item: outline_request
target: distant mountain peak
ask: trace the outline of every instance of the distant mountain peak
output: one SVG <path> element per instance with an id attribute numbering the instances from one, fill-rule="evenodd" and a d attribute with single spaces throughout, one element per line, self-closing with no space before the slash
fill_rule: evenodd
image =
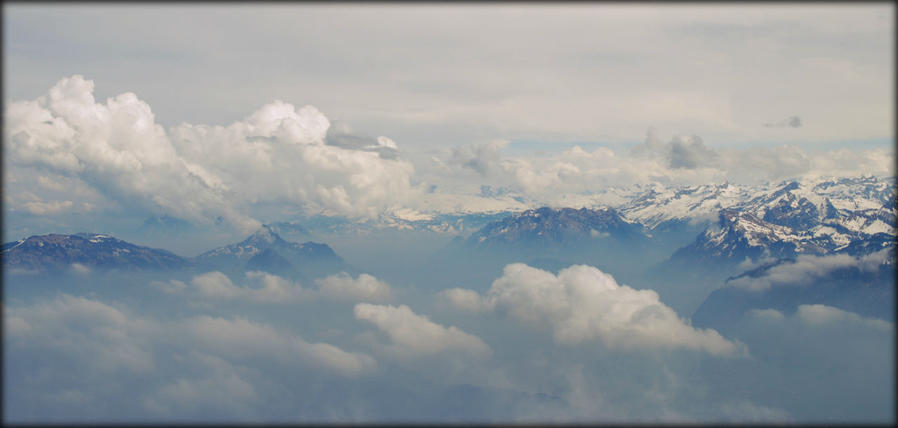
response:
<path id="1" fill-rule="evenodd" d="M 107 234 L 83 232 L 71 235 L 57 234 L 37 235 L 3 245 L 3 262 L 6 267 L 19 268 L 36 271 L 60 270 L 68 268 L 74 263 L 106 269 L 134 270 L 141 269 L 179 269 L 187 267 L 191 264 L 185 259 L 165 250 L 144 247 L 114 238 Z"/>
<path id="2" fill-rule="evenodd" d="M 262 225 L 257 231 L 252 234 L 245 240 L 241 243 L 259 243 L 272 244 L 279 241 L 284 241 L 277 233 L 277 228 L 269 225 Z"/>
<path id="3" fill-rule="evenodd" d="M 489 223 L 469 238 L 469 244 L 480 246 L 489 246 L 497 244 L 512 244 L 524 242 L 538 242 L 560 244 L 568 242 L 608 237 L 626 237 L 630 238 L 641 236 L 641 226 L 627 221 L 613 208 L 607 207 L 593 209 L 589 208 L 562 208 L 540 207 L 509 216 Z"/>

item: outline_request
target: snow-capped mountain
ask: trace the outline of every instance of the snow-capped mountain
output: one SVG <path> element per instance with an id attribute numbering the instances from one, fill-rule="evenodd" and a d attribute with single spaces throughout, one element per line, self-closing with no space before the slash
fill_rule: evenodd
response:
<path id="1" fill-rule="evenodd" d="M 676 251 L 670 260 L 690 263 L 714 261 L 719 262 L 739 263 L 747 259 L 752 261 L 767 258 L 795 257 L 798 253 L 823 254 L 827 250 L 811 241 L 812 236 L 805 232 L 800 232 L 788 227 L 766 222 L 750 212 L 745 212 L 732 209 L 725 209 L 720 212 L 718 224 L 699 235 L 693 243 Z"/>
<path id="2" fill-rule="evenodd" d="M 262 270 L 278 274 L 305 276 L 316 276 L 323 272 L 334 273 L 345 270 L 353 271 L 328 245 L 322 243 L 308 242 L 300 244 L 282 239 L 271 226 L 263 225 L 260 229 L 241 242 L 221 247 L 205 252 L 194 259 L 197 264 L 204 267 L 226 270 L 230 272 L 242 270 Z"/>
<path id="3" fill-rule="evenodd" d="M 894 243 L 896 219 L 894 204 L 894 181 L 871 178 L 856 178 L 805 182 L 794 181 L 783 183 L 765 192 L 759 192 L 752 198 L 720 211 L 717 224 L 707 229 L 691 244 L 679 250 L 672 256 L 672 260 L 725 260 L 736 263 L 749 259 L 755 261 L 765 258 L 795 257 L 800 254 L 824 254 L 845 252 L 864 254 L 875 251 Z"/>
<path id="4" fill-rule="evenodd" d="M 53 234 L 34 236 L 4 244 L 2 250 L 4 268 L 42 272 L 65 271 L 80 266 L 84 268 L 130 270 L 166 270 L 187 268 L 193 265 L 190 261 L 165 250 L 140 246 L 120 240 L 108 235 L 91 233 L 81 233 L 73 235 Z"/>
<path id="5" fill-rule="evenodd" d="M 467 245 L 484 248 L 497 246 L 529 244 L 552 245 L 564 245 L 582 241 L 610 238 L 621 241 L 646 239 L 641 225 L 627 221 L 613 208 L 593 209 L 583 208 L 579 209 L 565 208 L 557 209 L 544 207 L 536 209 L 532 209 L 491 222 L 467 239 Z"/>
<path id="6" fill-rule="evenodd" d="M 416 212 L 402 212 L 382 215 L 372 219 L 352 220 L 344 218 L 320 215 L 312 216 L 299 221 L 311 234 L 322 235 L 337 234 L 366 235 L 381 231 L 409 231 L 430 232 L 454 235 L 470 233 L 479 229 L 489 222 L 506 216 L 514 212 L 499 211 L 501 212 L 433 214 L 424 214 Z M 282 223 L 276 223 L 275 226 L 281 227 Z"/>
<path id="7" fill-rule="evenodd" d="M 751 195 L 760 189 L 746 186 L 725 183 L 713 185 L 666 187 L 659 184 L 653 185 L 635 195 L 627 202 L 618 207 L 622 215 L 629 220 L 640 223 L 650 230 L 681 223 L 711 223 L 716 219 L 720 210 L 733 207 L 749 199 Z"/>
<path id="8" fill-rule="evenodd" d="M 693 222 L 707 222 L 713 225 L 722 209 L 734 209 L 749 212 L 768 222 L 805 230 L 823 222 L 839 224 L 851 230 L 871 234 L 890 231 L 889 226 L 894 228 L 895 190 L 895 178 L 865 177 L 848 178 L 813 178 L 758 185 L 740 185 L 729 183 L 711 185 L 666 187 L 660 184 L 654 184 L 634 194 L 632 198 L 617 207 L 624 217 L 631 221 L 639 222 L 652 231 L 672 223 Z"/>

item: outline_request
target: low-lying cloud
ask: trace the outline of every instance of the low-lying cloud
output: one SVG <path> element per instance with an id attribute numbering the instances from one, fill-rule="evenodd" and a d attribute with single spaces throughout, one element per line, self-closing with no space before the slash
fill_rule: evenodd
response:
<path id="1" fill-rule="evenodd" d="M 388 335 L 391 341 L 389 348 L 395 355 L 401 358 L 416 357 L 432 355 L 448 352 L 460 352 L 471 356 L 482 357 L 491 355 L 491 348 L 479 338 L 463 331 L 453 326 L 446 327 L 433 322 L 425 316 L 414 313 L 408 306 L 377 305 L 364 303 L 355 305 L 354 311 L 356 319 L 369 322 Z"/>
<path id="2" fill-rule="evenodd" d="M 314 280 L 316 288 L 305 287 L 298 282 L 269 273 L 258 271 L 245 272 L 246 282 L 241 285 L 236 284 L 226 275 L 218 271 L 213 271 L 194 276 L 188 283 L 176 279 L 165 281 L 154 281 L 150 284 L 167 293 L 180 294 L 190 290 L 203 297 L 224 300 L 244 301 L 267 304 L 288 304 L 318 299 L 373 302 L 389 301 L 393 296 L 392 286 L 370 275 L 363 273 L 354 278 L 345 272 Z"/>
<path id="3" fill-rule="evenodd" d="M 734 355 L 744 351 L 739 344 L 729 341 L 712 329 L 695 329 L 678 317 L 675 312 L 660 301 L 657 293 L 651 290 L 637 290 L 617 283 L 612 277 L 593 267 L 578 264 L 562 270 L 557 275 L 519 263 L 506 266 L 501 277 L 493 282 L 486 296 L 480 296 L 470 290 L 457 289 L 444 292 L 442 296 L 455 306 L 468 311 L 498 311 L 526 324 L 539 328 L 549 327 L 557 344 L 574 345 L 593 340 L 597 340 L 610 347 L 631 348 L 685 348 L 721 355 Z"/>

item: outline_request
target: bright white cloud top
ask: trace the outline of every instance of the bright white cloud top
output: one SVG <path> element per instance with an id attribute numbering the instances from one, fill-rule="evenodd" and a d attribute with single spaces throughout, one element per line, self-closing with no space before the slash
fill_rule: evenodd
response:
<path id="1" fill-rule="evenodd" d="M 373 151 L 348 149 L 325 144 L 325 137 L 330 125 L 328 119 L 313 107 L 296 108 L 292 105 L 277 101 L 264 106 L 244 120 L 222 127 L 182 124 L 167 132 L 157 123 L 149 106 L 132 93 L 121 94 L 102 103 L 94 101 L 94 82 L 77 75 L 61 80 L 38 100 L 12 103 L 6 111 L 8 145 L 6 151 L 15 165 L 45 169 L 54 177 L 73 178 L 88 185 L 116 203 L 148 211 L 167 212 L 188 219 L 207 222 L 221 216 L 243 231 L 254 231 L 260 224 L 240 209 L 254 202 L 297 201 L 312 208 L 350 217 L 362 217 L 376 215 L 404 200 L 414 191 L 409 182 L 414 168 L 407 161 L 385 158 Z M 58 211 L 72 202 L 31 203 L 30 211 Z M 395 151 L 395 142 L 384 139 L 384 147 Z"/>
<path id="2" fill-rule="evenodd" d="M 427 316 L 416 314 L 407 306 L 377 305 L 365 303 L 355 305 L 354 312 L 357 319 L 371 323 L 387 334 L 391 341 L 389 349 L 399 358 L 406 358 L 432 355 L 447 352 L 460 352 L 467 355 L 478 357 L 488 356 L 491 352 L 490 347 L 478 337 L 460 330 L 453 326 L 445 327 L 430 320 Z"/>
<path id="3" fill-rule="evenodd" d="M 556 342 L 563 345 L 574 345 L 597 339 L 609 347 L 632 348 L 684 348 L 722 355 L 731 355 L 744 352 L 744 348 L 724 338 L 714 330 L 693 328 L 678 317 L 676 313 L 660 301 L 657 292 L 650 290 L 637 290 L 617 283 L 614 278 L 591 266 L 578 265 L 561 270 L 558 275 L 519 263 L 506 266 L 502 276 L 493 282 L 486 296 L 481 297 L 471 290 L 454 289 L 444 292 L 443 297 L 460 309 L 475 311 L 500 311 L 515 319 L 538 328 L 549 327 Z"/>

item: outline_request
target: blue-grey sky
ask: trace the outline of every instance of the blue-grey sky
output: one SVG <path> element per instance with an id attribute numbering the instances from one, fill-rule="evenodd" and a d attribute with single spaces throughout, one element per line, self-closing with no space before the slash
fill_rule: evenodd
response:
<path id="1" fill-rule="evenodd" d="M 345 121 L 361 132 L 389 136 L 401 144 L 414 147 L 454 145 L 501 138 L 552 141 L 641 141 L 648 126 L 665 133 L 699 134 L 714 144 L 756 141 L 824 141 L 892 137 L 893 7 L 887 4 L 624 5 L 610 4 L 387 5 L 249 4 L 202 5 L 148 4 L 28 5 L 4 5 L 7 100 L 33 99 L 62 77 L 78 74 L 95 81 L 98 101 L 129 90 L 151 105 L 159 123 L 168 127 L 182 122 L 226 125 L 277 99 L 298 105 L 312 104 L 330 118 Z M 794 116 L 801 117 L 802 127 L 772 126 Z"/>

